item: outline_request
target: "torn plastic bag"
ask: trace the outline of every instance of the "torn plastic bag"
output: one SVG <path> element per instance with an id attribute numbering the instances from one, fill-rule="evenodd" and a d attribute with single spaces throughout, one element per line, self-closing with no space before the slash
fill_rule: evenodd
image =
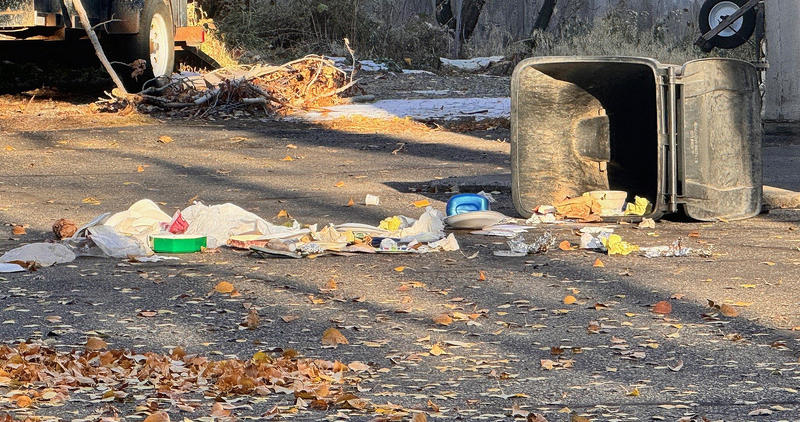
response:
<path id="1" fill-rule="evenodd" d="M 105 255 L 115 258 L 122 258 L 146 256 L 151 254 L 150 248 L 133 236 L 128 236 L 118 233 L 113 227 L 105 225 L 96 225 L 87 229 L 88 233 L 88 239 L 101 249 Z"/>
<path id="2" fill-rule="evenodd" d="M 270 223 L 255 214 L 229 203 L 210 206 L 197 202 L 193 205 L 188 207 L 181 212 L 184 218 L 190 225 L 184 234 L 207 236 L 207 248 L 216 248 L 226 244 L 230 237 L 236 235 L 257 234 L 275 238 L 288 238 L 297 237 L 309 233 L 309 229 L 301 229 L 298 223 L 294 222 L 292 227 L 279 226 Z"/>
<path id="3" fill-rule="evenodd" d="M 1 273 L 23 272 L 27 269 L 17 264 L 9 263 L 0 263 L 0 273 Z"/>
<path id="4" fill-rule="evenodd" d="M 399 234 L 401 243 L 409 243 L 412 241 L 416 241 L 423 243 L 435 242 L 445 237 L 444 227 L 446 226 L 444 221 L 445 217 L 443 213 L 429 206 L 416 222 L 409 227 L 401 230 Z"/>
<path id="5" fill-rule="evenodd" d="M 430 249 L 438 251 L 438 250 L 445 251 L 457 251 L 461 249 L 458 242 L 453 233 L 450 233 L 447 237 L 435 242 L 432 242 L 427 245 Z"/>
<path id="6" fill-rule="evenodd" d="M 34 262 L 40 266 L 45 267 L 74 261 L 76 257 L 75 253 L 67 246 L 57 243 L 33 243 L 13 249 L 0 256 L 0 262 L 9 262 L 13 261 Z"/>
<path id="7" fill-rule="evenodd" d="M 149 235 L 158 233 L 162 231 L 161 224 L 170 224 L 172 221 L 172 217 L 165 213 L 152 201 L 148 199 L 143 199 L 130 206 L 128 210 L 117 213 L 108 218 L 104 224 L 112 227 L 120 234 L 133 236 L 143 243 L 147 243 Z"/>

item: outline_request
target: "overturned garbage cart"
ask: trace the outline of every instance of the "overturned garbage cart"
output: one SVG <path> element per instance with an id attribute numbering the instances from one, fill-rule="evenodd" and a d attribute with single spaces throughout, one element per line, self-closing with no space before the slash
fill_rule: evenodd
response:
<path id="1" fill-rule="evenodd" d="M 740 219 L 756 216 L 761 210 L 762 178 L 761 147 L 762 136 L 761 99 L 756 70 L 750 63 L 732 59 L 705 59 L 692 61 L 680 66 L 662 64 L 650 58 L 616 57 L 545 57 L 528 59 L 517 65 L 512 80 L 512 187 L 514 204 L 518 212 L 527 217 L 539 206 L 598 190 L 619 190 L 648 199 L 654 205 L 646 217 L 655 218 L 682 210 L 695 220 Z"/>

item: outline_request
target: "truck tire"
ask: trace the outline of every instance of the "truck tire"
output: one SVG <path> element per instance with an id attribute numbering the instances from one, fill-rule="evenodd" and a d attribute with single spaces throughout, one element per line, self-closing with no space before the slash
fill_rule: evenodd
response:
<path id="1" fill-rule="evenodd" d="M 141 58 L 147 63 L 144 73 L 135 77 L 130 74 L 132 69 L 128 68 L 121 70 L 121 76 L 129 92 L 139 92 L 145 82 L 159 76 L 167 76 L 171 74 L 174 68 L 175 55 L 174 50 L 174 28 L 170 6 L 163 0 L 145 0 L 140 16 L 140 22 L 138 34 L 119 37 L 117 50 L 125 63 L 132 63 Z"/>
<path id="2" fill-rule="evenodd" d="M 736 20 L 732 25 L 710 40 L 712 46 L 724 49 L 733 49 L 745 43 L 753 35 L 756 24 L 756 12 L 752 9 L 745 13 L 742 17 Z M 699 28 L 703 34 L 707 33 L 720 24 L 722 20 L 729 16 L 745 4 L 748 0 L 706 0 L 701 8 L 699 16 Z"/>

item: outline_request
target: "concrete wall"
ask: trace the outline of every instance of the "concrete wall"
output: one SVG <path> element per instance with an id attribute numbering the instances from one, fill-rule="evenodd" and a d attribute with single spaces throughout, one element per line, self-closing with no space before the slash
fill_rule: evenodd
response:
<path id="1" fill-rule="evenodd" d="M 765 107 L 765 119 L 800 122 L 800 0 L 772 0 L 766 2 L 766 35 L 768 44 L 767 53 L 770 67 L 767 71 Z"/>

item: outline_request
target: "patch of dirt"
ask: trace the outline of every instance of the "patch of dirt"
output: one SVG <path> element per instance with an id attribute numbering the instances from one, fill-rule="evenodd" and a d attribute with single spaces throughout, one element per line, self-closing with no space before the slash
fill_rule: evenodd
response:
<path id="1" fill-rule="evenodd" d="M 81 128 L 91 126 L 95 127 L 122 126 L 137 124 L 149 124 L 155 122 L 154 118 L 133 112 L 126 114 L 103 114 L 92 111 L 91 100 L 54 91 L 38 89 L 18 95 L 0 95 L 0 132 L 17 132 L 34 130 L 39 131 Z"/>

